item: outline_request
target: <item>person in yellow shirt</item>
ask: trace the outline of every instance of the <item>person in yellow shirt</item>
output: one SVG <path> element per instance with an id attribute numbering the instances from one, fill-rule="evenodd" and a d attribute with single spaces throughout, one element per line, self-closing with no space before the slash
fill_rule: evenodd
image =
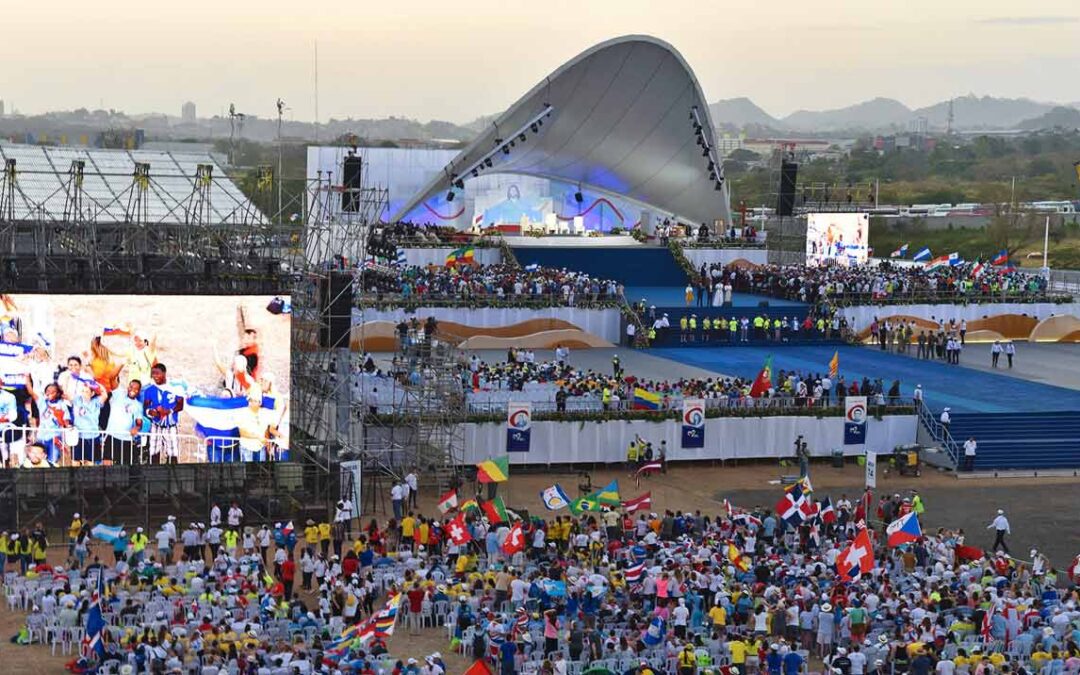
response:
<path id="1" fill-rule="evenodd" d="M 414 532 L 416 525 L 416 520 L 411 510 L 401 521 L 400 529 L 401 538 L 400 545 L 412 545 L 413 541 Z"/>
<path id="2" fill-rule="evenodd" d="M 68 543 L 69 541 L 68 555 L 73 557 L 75 544 L 83 525 L 83 521 L 80 516 L 80 514 L 76 512 L 73 517 L 68 529 Z"/>
<path id="3" fill-rule="evenodd" d="M 418 530 L 418 540 L 420 545 L 427 546 L 429 545 L 430 525 L 426 520 L 421 520 Z"/>
<path id="4" fill-rule="evenodd" d="M 725 608 L 717 601 L 712 608 L 708 611 L 708 616 L 712 623 L 713 629 L 718 631 L 722 637 L 726 626 L 727 613 Z"/>
<path id="5" fill-rule="evenodd" d="M 729 650 L 731 657 L 731 664 L 740 668 L 740 672 L 745 672 L 744 669 L 749 648 L 748 642 L 744 639 L 734 639 L 729 644 Z"/>
<path id="6" fill-rule="evenodd" d="M 331 525 L 328 520 L 324 520 L 318 524 L 318 539 L 321 550 L 324 557 L 328 557 L 331 540 Z"/>
<path id="7" fill-rule="evenodd" d="M 312 519 L 307 519 L 304 531 L 304 537 L 306 545 L 316 551 L 319 541 L 319 529 L 314 520 Z"/>

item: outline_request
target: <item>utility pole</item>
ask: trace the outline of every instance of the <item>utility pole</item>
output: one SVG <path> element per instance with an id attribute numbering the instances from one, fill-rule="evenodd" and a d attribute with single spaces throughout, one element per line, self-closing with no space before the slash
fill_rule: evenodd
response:
<path id="1" fill-rule="evenodd" d="M 285 110 L 285 103 L 281 98 L 277 98 L 276 104 L 278 117 L 277 125 L 278 158 L 277 181 L 277 202 L 278 224 L 281 225 L 282 211 L 282 185 L 283 157 L 282 132 L 283 114 Z"/>

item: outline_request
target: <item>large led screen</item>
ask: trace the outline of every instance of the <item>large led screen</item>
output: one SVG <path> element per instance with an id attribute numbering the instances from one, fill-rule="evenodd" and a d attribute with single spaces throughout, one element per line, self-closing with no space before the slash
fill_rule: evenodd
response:
<path id="1" fill-rule="evenodd" d="M 105 465 L 265 461 L 288 458 L 290 371 L 290 299 L 286 296 L 177 296 L 0 294 L 0 455 L 6 468 L 34 468 Z"/>
<path id="2" fill-rule="evenodd" d="M 869 217 L 867 213 L 812 213 L 808 215 L 806 246 L 806 265 L 815 266 L 827 263 L 833 263 L 845 266 L 864 264 L 868 258 L 868 237 Z"/>

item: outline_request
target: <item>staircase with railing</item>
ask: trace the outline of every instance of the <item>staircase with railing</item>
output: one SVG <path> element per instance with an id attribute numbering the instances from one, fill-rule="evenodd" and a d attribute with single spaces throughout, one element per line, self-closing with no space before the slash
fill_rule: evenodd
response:
<path id="1" fill-rule="evenodd" d="M 941 423 L 939 417 L 935 415 L 921 399 L 916 402 L 916 410 L 920 424 L 933 440 L 941 446 L 951 463 L 953 468 L 957 468 L 960 451 L 951 432 L 951 425 L 947 426 Z"/>

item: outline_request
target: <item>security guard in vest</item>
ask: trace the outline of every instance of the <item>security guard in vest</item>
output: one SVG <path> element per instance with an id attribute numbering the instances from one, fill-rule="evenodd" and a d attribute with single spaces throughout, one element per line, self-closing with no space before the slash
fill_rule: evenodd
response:
<path id="1" fill-rule="evenodd" d="M 689 319 L 690 339 L 691 343 L 695 340 L 695 336 L 697 328 L 697 321 L 696 314 L 691 314 Z"/>
<path id="2" fill-rule="evenodd" d="M 648 334 L 649 344 L 652 345 L 655 341 L 657 336 L 657 332 L 655 327 L 650 327 Z"/>
<path id="3" fill-rule="evenodd" d="M 737 335 L 739 324 L 735 317 L 732 317 L 728 323 L 728 327 L 730 334 L 730 342 L 734 344 L 737 340 Z"/>
<path id="4" fill-rule="evenodd" d="M 707 316 L 702 319 L 703 341 L 708 342 L 709 340 L 709 334 L 712 327 L 710 318 Z"/>
<path id="5" fill-rule="evenodd" d="M 223 541 L 226 551 L 230 552 L 230 555 L 235 555 L 240 534 L 234 529 L 230 529 L 224 532 L 223 537 Z"/>
<path id="6" fill-rule="evenodd" d="M 684 344 L 687 340 L 687 333 L 689 326 L 688 317 L 684 315 L 685 316 L 680 317 L 679 323 L 680 327 L 680 342 Z"/>
<path id="7" fill-rule="evenodd" d="M 779 342 L 781 338 L 781 321 L 779 318 L 773 319 L 774 340 Z"/>
<path id="8" fill-rule="evenodd" d="M 760 339 L 764 337 L 763 333 L 764 323 L 764 319 L 760 315 L 756 315 L 753 320 L 753 325 L 755 333 L 755 338 Z"/>
<path id="9" fill-rule="evenodd" d="M 611 391 L 609 386 L 605 385 L 602 392 L 602 406 L 604 410 L 608 410 L 610 408 L 611 400 Z"/>
<path id="10" fill-rule="evenodd" d="M 143 554 L 147 545 L 149 540 L 142 527 L 137 527 L 135 532 L 130 539 L 132 547 L 132 563 L 137 564 L 142 560 Z"/>

